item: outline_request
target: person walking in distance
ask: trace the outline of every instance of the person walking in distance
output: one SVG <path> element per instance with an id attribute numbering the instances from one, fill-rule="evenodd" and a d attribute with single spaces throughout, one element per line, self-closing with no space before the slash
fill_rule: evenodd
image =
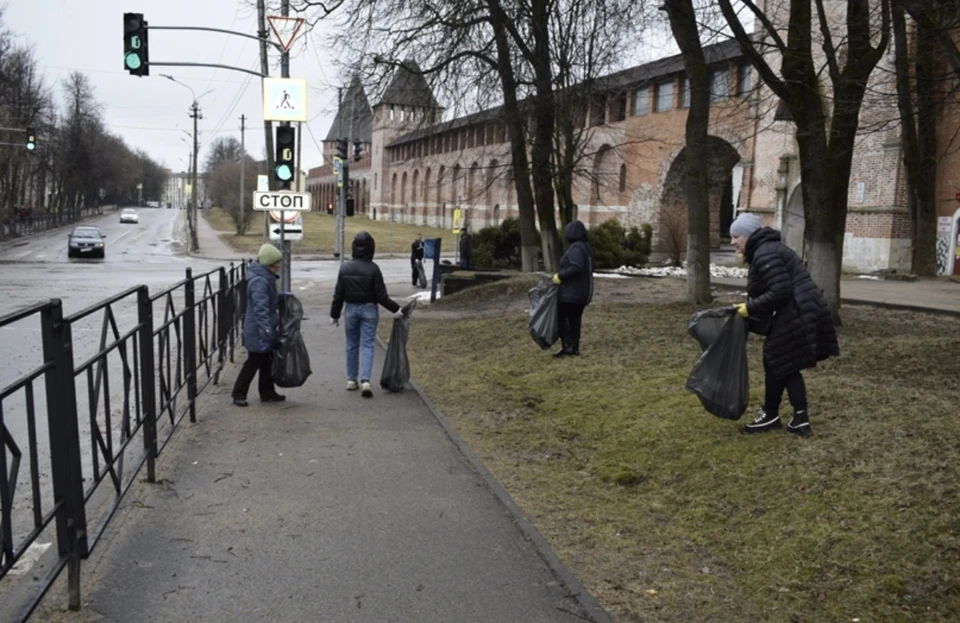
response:
<path id="1" fill-rule="evenodd" d="M 375 241 L 369 233 L 361 230 L 352 241 L 352 259 L 342 264 L 339 272 L 330 314 L 332 325 L 339 326 L 339 320 L 345 305 L 346 360 L 347 391 L 360 389 L 363 397 L 373 397 L 370 380 L 372 373 L 376 332 L 379 319 L 379 304 L 391 312 L 396 319 L 404 316 L 399 304 L 389 297 L 380 268 L 373 260 L 375 249 Z"/>
<path id="2" fill-rule="evenodd" d="M 246 274 L 247 288 L 247 305 L 244 320 L 243 340 L 248 356 L 239 373 L 232 391 L 233 404 L 242 407 L 248 406 L 247 395 L 253 377 L 259 373 L 258 384 L 260 400 L 264 402 L 279 402 L 285 400 L 285 396 L 277 394 L 272 376 L 273 353 L 279 341 L 278 328 L 279 323 L 277 282 L 282 264 L 282 252 L 271 244 L 263 244 L 258 253 L 258 262 L 250 264 Z"/>
<path id="3" fill-rule="evenodd" d="M 794 411 L 786 430 L 805 437 L 812 434 L 808 413 L 808 397 L 802 370 L 816 366 L 819 361 L 839 354 L 836 330 L 832 317 L 821 291 L 812 279 L 798 255 L 781 241 L 781 233 L 763 225 L 755 214 L 743 213 L 730 226 L 731 241 L 749 265 L 746 302 L 738 305 L 738 315 L 751 320 L 760 333 L 766 335 L 763 348 L 765 395 L 764 404 L 756 418 L 744 427 L 746 433 L 758 433 L 781 427 L 779 409 L 785 389 Z"/>
<path id="4" fill-rule="evenodd" d="M 422 262 L 424 258 L 424 243 L 422 234 L 418 233 L 411 246 L 411 253 L 412 283 L 415 288 L 419 285 L 419 266 Z"/>
<path id="5" fill-rule="evenodd" d="M 469 270 L 470 266 L 470 257 L 472 249 L 472 242 L 471 237 L 466 226 L 461 228 L 461 235 L 459 243 L 460 263 L 462 269 Z"/>
<path id="6" fill-rule="evenodd" d="M 556 357 L 579 356 L 582 321 L 582 316 L 586 306 L 592 301 L 594 256 L 588 241 L 586 228 L 582 222 L 576 220 L 567 224 L 564 230 L 565 239 L 570 245 L 560 260 L 558 271 L 553 278 L 553 282 L 560 287 L 558 301 L 559 326 L 562 348 L 553 355 Z"/>

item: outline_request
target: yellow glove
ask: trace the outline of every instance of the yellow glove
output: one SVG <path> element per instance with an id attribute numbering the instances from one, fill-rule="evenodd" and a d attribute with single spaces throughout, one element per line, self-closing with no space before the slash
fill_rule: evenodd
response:
<path id="1" fill-rule="evenodd" d="M 561 279 L 560 279 L 558 274 L 555 274 L 552 279 L 552 282 L 556 285 L 561 285 Z"/>
<path id="2" fill-rule="evenodd" d="M 749 316 L 747 306 L 744 302 L 736 306 L 738 315 L 744 318 L 748 318 Z"/>

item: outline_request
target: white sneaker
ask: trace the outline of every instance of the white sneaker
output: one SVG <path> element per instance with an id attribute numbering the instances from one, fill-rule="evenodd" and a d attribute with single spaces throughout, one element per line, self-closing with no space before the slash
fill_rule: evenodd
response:
<path id="1" fill-rule="evenodd" d="M 347 391 L 355 391 L 359 389 L 359 385 L 357 381 L 355 380 L 348 380 L 347 386 L 346 387 Z"/>
<path id="2" fill-rule="evenodd" d="M 369 398 L 373 396 L 373 393 L 371 385 L 369 381 L 361 381 L 361 395 L 366 398 Z"/>

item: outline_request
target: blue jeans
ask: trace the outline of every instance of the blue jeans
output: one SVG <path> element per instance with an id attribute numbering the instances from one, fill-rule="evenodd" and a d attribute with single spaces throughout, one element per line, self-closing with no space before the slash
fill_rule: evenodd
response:
<path id="1" fill-rule="evenodd" d="M 370 380 L 372 373 L 376 332 L 379 320 L 379 309 L 376 303 L 355 304 L 347 303 L 345 307 L 346 357 L 346 371 L 348 380 Z M 360 373 L 358 378 L 358 369 Z"/>

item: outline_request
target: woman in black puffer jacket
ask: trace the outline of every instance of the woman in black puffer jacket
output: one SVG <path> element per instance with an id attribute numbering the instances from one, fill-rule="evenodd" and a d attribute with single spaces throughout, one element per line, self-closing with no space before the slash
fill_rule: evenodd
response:
<path id="1" fill-rule="evenodd" d="M 794 412 L 787 431 L 804 436 L 812 434 L 807 411 L 807 395 L 802 370 L 816 366 L 817 362 L 839 354 L 836 330 L 828 307 L 819 288 L 812 279 L 797 254 L 782 242 L 780 233 L 762 225 L 757 215 L 746 213 L 738 217 L 730 227 L 731 241 L 749 264 L 747 302 L 738 306 L 739 315 L 756 320 L 755 326 L 767 326 L 763 352 L 765 379 L 765 401 L 762 409 L 754 421 L 746 425 L 745 433 L 761 432 L 781 427 L 779 412 L 783 391 L 787 391 Z"/>

